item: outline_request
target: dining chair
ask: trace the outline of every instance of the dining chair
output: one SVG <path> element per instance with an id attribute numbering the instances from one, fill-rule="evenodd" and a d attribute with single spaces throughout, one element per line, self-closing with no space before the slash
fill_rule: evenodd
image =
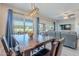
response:
<path id="1" fill-rule="evenodd" d="M 56 49 L 58 45 L 58 42 L 51 42 L 51 50 L 49 50 L 49 52 L 42 56 L 55 56 Z"/>
<path id="2" fill-rule="evenodd" d="M 62 38 L 58 40 L 57 38 L 52 44 L 51 42 L 51 48 L 50 53 L 46 54 L 45 57 L 46 55 L 51 56 L 60 56 L 62 52 L 63 45 L 64 41 L 64 38 Z"/>
<path id="3" fill-rule="evenodd" d="M 62 38 L 57 41 L 58 43 L 58 45 L 56 49 L 55 56 L 60 56 L 62 52 L 63 45 L 64 41 L 64 38 Z"/>
<path id="4" fill-rule="evenodd" d="M 12 55 L 12 51 L 10 50 L 6 41 L 5 37 L 4 36 L 1 40 L 3 46 L 7 56 L 11 56 Z"/>
<path id="5" fill-rule="evenodd" d="M 48 49 L 44 47 L 45 48 L 40 49 L 37 53 L 33 54 L 33 56 L 46 56 L 55 55 L 55 51 L 57 47 L 58 43 L 59 42 L 55 42 L 54 43 L 55 39 L 51 39 L 53 40 L 50 40 L 43 42 L 35 47 L 37 48 L 47 44 L 51 43 L 52 47 L 51 46 L 51 50 Z M 51 52 L 52 52 L 52 53 L 51 54 Z"/>
<path id="6" fill-rule="evenodd" d="M 58 40 L 56 39 L 52 41 L 50 41 L 51 45 L 51 49 L 50 50 L 46 48 L 44 48 L 39 51 L 35 54 L 32 56 L 60 56 L 61 54 L 63 45 L 64 39 L 63 38 Z M 38 45 L 39 47 L 43 45 L 43 44 L 47 44 L 49 42 L 45 42 L 40 45 Z"/>

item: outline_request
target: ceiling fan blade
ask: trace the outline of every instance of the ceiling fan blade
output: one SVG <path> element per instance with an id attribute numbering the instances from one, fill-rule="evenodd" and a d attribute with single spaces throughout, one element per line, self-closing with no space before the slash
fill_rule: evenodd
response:
<path id="1" fill-rule="evenodd" d="M 70 17 L 76 15 L 74 14 L 69 14 L 71 15 L 67 15 Z"/>

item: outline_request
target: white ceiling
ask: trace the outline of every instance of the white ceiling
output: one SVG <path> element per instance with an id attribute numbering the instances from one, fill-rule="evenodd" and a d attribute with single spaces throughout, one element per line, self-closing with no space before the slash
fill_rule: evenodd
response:
<path id="1" fill-rule="evenodd" d="M 56 18 L 54 19 L 59 18 L 61 19 L 63 17 L 61 17 L 63 13 L 69 11 L 69 12 L 74 11 L 79 11 L 79 4 L 77 3 L 38 3 L 34 4 L 39 8 L 40 12 L 40 14 L 41 14 L 50 18 Z M 30 7 L 32 7 L 30 3 L 13 3 L 9 4 L 6 4 L 12 7 L 15 7 L 22 10 L 27 11 L 30 9 L 32 8 Z"/>

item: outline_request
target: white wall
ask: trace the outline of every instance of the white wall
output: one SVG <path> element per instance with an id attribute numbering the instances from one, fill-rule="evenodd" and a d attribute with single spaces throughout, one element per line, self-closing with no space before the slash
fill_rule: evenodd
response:
<path id="1" fill-rule="evenodd" d="M 75 30 L 77 33 L 79 37 L 79 12 L 77 12 L 76 17 L 75 26 Z"/>
<path id="2" fill-rule="evenodd" d="M 71 31 L 75 31 L 75 18 L 71 18 L 73 19 L 62 20 L 56 21 L 56 30 L 59 31 L 64 31 L 66 30 L 61 30 L 61 29 L 60 25 L 63 24 L 71 24 Z M 70 31 L 69 29 L 68 31 Z"/>
<path id="3" fill-rule="evenodd" d="M 0 4 L 0 17 L 1 15 L 0 20 L 0 38 L 3 34 L 4 35 L 6 23 L 7 16 L 6 18 L 7 12 L 6 13 L 7 9 L 3 6 Z"/>

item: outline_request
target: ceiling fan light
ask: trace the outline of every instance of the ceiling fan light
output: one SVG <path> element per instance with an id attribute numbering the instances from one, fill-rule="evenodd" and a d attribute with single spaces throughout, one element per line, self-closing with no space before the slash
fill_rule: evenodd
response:
<path id="1" fill-rule="evenodd" d="M 68 16 L 64 16 L 64 19 L 68 19 Z"/>

